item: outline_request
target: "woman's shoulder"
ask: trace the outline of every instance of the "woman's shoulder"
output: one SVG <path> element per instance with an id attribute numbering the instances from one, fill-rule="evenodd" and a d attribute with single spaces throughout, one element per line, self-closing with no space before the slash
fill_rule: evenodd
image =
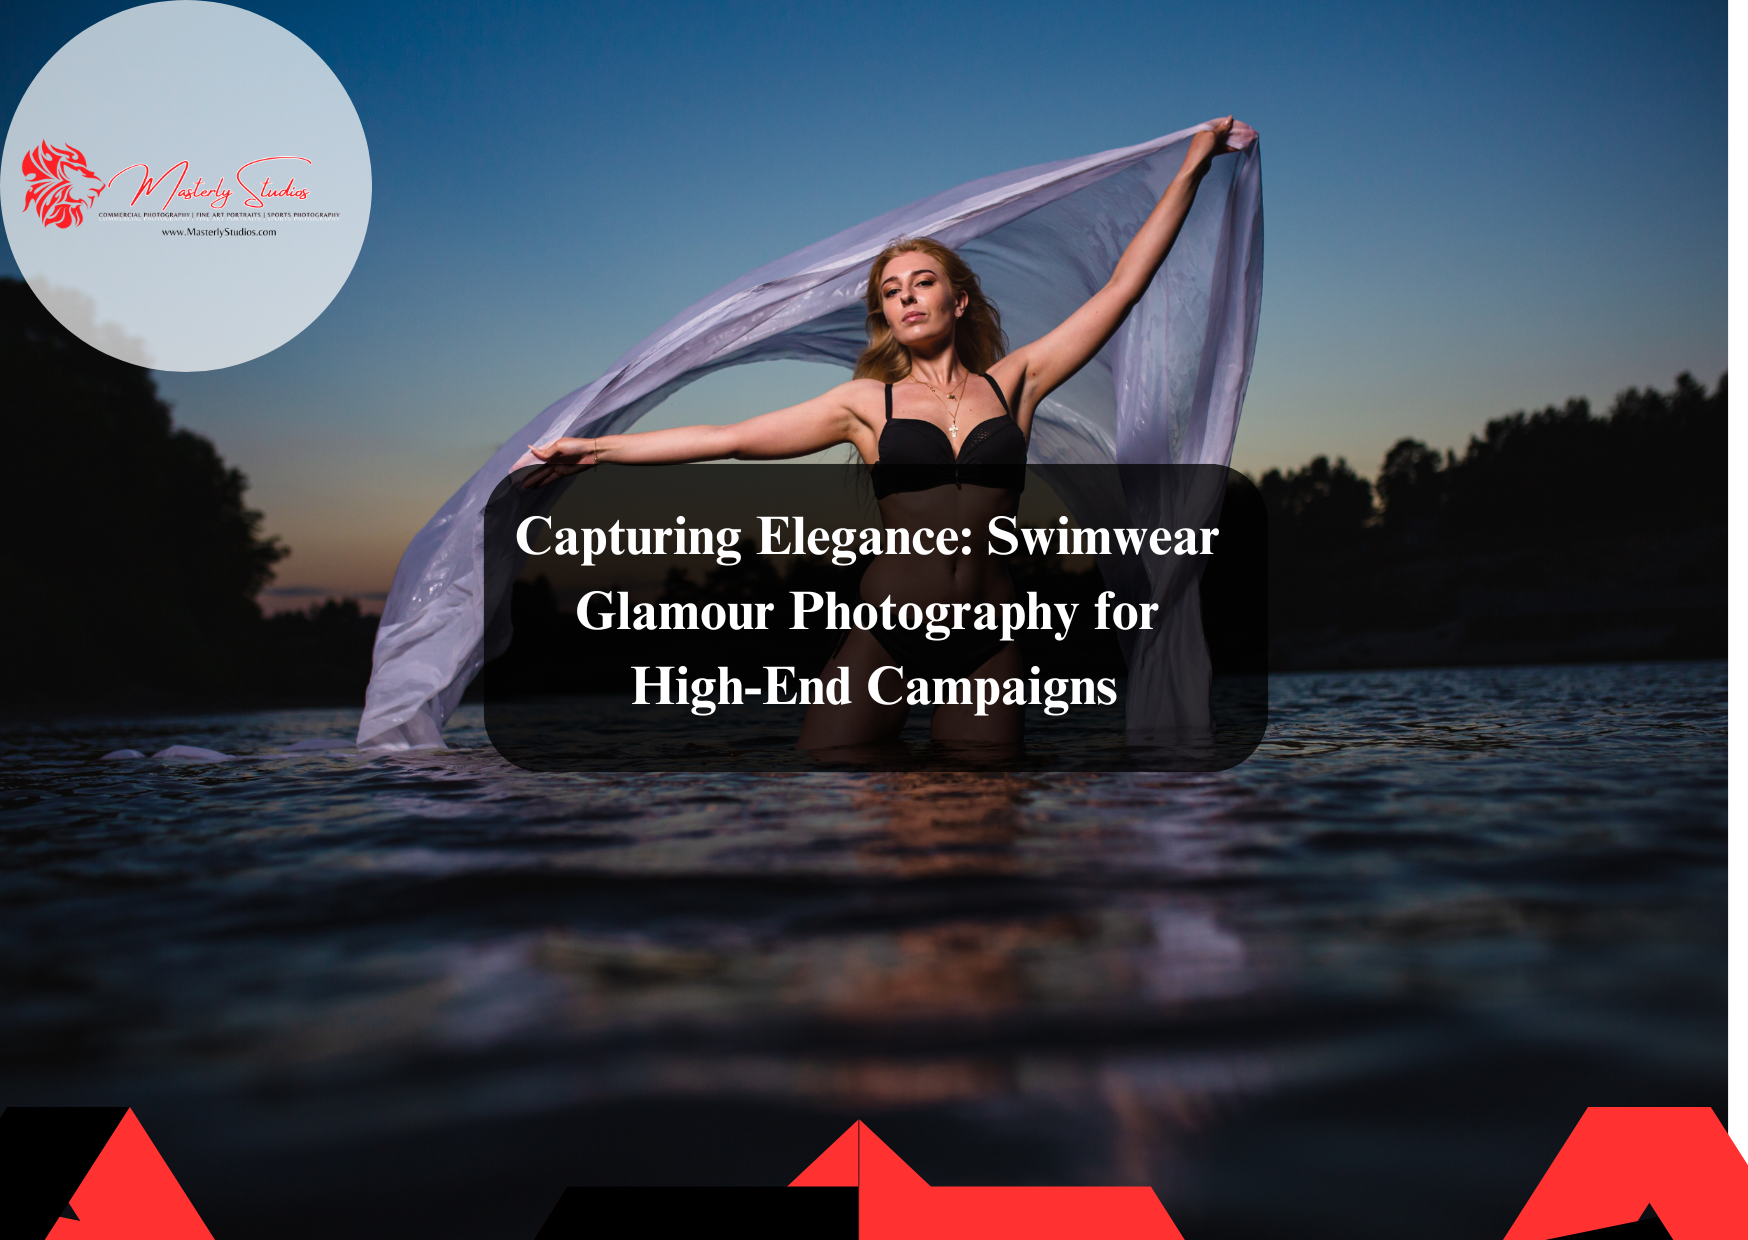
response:
<path id="1" fill-rule="evenodd" d="M 989 366 L 988 373 L 1002 383 L 1005 388 L 1011 389 L 1017 386 L 1017 380 L 1026 373 L 1028 346 L 1021 346 L 998 359 Z"/>
<path id="2" fill-rule="evenodd" d="M 832 389 L 827 395 L 840 401 L 848 407 L 865 416 L 884 404 L 885 384 L 875 378 L 853 378 Z"/>
<path id="3" fill-rule="evenodd" d="M 1005 398 L 1014 408 L 1012 412 L 1018 413 L 1018 404 L 1025 392 L 1029 372 L 1026 346 L 1022 346 L 999 359 L 989 367 L 988 374 L 1002 390 Z"/>

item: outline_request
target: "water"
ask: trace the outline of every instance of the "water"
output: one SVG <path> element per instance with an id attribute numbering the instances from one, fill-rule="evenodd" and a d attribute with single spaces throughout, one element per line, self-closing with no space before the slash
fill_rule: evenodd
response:
<path id="1" fill-rule="evenodd" d="M 216 1236 L 531 1236 L 566 1183 L 784 1183 L 858 1117 L 933 1183 L 1152 1183 L 1188 1239 L 1288 1235 L 1501 1237 L 1585 1105 L 1722 1105 L 1725 1080 L 1725 671 L 1709 663 L 1278 676 L 1268 738 L 1242 767 L 1208 775 L 550 775 L 511 768 L 486 747 L 477 707 L 461 711 L 447 753 L 258 757 L 226 764 L 95 761 L 106 750 L 193 744 L 246 755 L 315 737 L 349 737 L 356 713 L 327 710 L 5 728 L 0 1101 L 133 1105 Z"/>

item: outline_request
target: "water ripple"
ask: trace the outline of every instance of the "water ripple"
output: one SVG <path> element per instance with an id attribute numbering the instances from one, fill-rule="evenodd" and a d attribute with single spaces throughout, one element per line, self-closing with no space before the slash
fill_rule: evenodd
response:
<path id="1" fill-rule="evenodd" d="M 307 1144 L 325 1121 L 386 1134 L 617 1098 L 739 1097 L 871 1114 L 934 1106 L 955 1116 L 1076 1115 L 1054 1156 L 1064 1178 L 1132 1178 L 1213 1194 L 1188 1134 L 1233 1131 L 1298 1099 L 1439 1078 L 1475 1060 L 1595 1064 L 1594 1081 L 1633 1079 L 1675 1092 L 1722 1081 L 1725 677 L 1721 663 L 1295 675 L 1274 680 L 1270 733 L 1249 762 L 1215 775 L 532 775 L 501 761 L 486 744 L 477 707 L 459 711 L 446 753 L 284 752 L 293 742 L 350 738 L 355 713 L 310 711 L 11 727 L 0 755 L 0 1049 L 19 1100 L 126 1078 L 134 1091 L 229 1109 L 240 1149 Z M 239 755 L 228 763 L 100 759 L 120 747 L 153 753 L 176 743 Z"/>

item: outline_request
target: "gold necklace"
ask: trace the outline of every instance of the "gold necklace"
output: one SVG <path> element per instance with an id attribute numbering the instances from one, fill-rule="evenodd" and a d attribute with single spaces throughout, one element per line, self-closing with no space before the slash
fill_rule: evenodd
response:
<path id="1" fill-rule="evenodd" d="M 927 388 L 942 405 L 949 418 L 949 434 L 955 441 L 958 433 L 957 418 L 957 406 L 948 404 L 949 399 L 957 403 L 970 377 L 968 370 L 955 391 L 950 391 L 946 397 L 930 383 L 913 373 L 912 378 Z"/>

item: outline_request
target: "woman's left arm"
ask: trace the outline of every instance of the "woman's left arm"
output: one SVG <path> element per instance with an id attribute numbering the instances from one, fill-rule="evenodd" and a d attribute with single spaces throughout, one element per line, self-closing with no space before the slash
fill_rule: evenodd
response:
<path id="1" fill-rule="evenodd" d="M 1055 329 L 1004 358 L 994 369 L 1016 370 L 1023 365 L 1025 401 L 1029 408 L 1083 367 L 1112 336 L 1147 289 L 1171 249 L 1192 204 L 1200 182 L 1215 155 L 1246 148 L 1257 136 L 1250 127 L 1227 116 L 1193 136 L 1182 167 L 1120 258 L 1108 283 Z M 1012 386 L 1010 378 L 1003 376 L 1004 386 Z"/>

